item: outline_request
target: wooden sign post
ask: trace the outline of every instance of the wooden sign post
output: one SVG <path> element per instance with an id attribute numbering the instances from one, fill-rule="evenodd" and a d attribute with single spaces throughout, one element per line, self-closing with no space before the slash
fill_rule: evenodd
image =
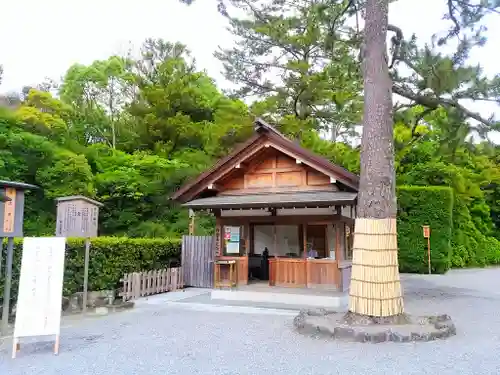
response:
<path id="1" fill-rule="evenodd" d="M 84 278 L 82 309 L 85 315 L 87 308 L 88 284 L 88 280 L 90 253 L 90 238 L 97 237 L 98 229 L 98 222 L 99 208 L 104 204 L 83 196 L 69 196 L 58 198 L 57 202 L 56 236 L 67 237 L 85 238 Z"/>
<path id="2" fill-rule="evenodd" d="M 24 337 L 39 336 L 55 336 L 54 353 L 59 354 L 59 343 L 62 297 L 64 270 L 65 248 L 66 242 L 65 238 L 50 237 L 24 238 L 23 249 L 15 325 L 13 339 L 12 359 L 16 357 L 16 353 L 20 348 L 20 339 Z"/>
<path id="3" fill-rule="evenodd" d="M 428 273 L 431 274 L 431 258 L 430 239 L 430 226 L 426 225 L 424 225 L 423 227 L 422 225 L 423 231 L 423 237 L 427 239 L 428 255 Z"/>
<path id="4" fill-rule="evenodd" d="M 5 275 L 2 314 L 2 323 L 0 329 L 0 335 L 7 335 L 10 309 L 10 301 L 12 278 L 12 269 L 14 253 L 14 238 L 23 236 L 24 194 L 26 190 L 39 188 L 35 186 L 19 182 L 5 181 L 0 181 L 0 278 L 2 275 L 1 269 L 2 257 L 3 238 L 7 238 L 7 250 L 5 268 Z"/>

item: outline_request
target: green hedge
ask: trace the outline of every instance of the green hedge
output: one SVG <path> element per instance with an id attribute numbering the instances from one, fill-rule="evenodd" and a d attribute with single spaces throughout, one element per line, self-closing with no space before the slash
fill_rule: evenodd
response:
<path id="1" fill-rule="evenodd" d="M 89 290 L 102 290 L 118 288 L 123 274 L 135 271 L 157 269 L 166 267 L 171 264 L 180 262 L 181 240 L 177 239 L 139 239 L 112 237 L 99 237 L 91 240 L 89 271 Z M 84 273 L 84 255 L 85 251 L 83 239 L 67 239 L 64 284 L 64 295 L 68 295 L 82 290 Z M 22 239 L 15 240 L 15 246 L 13 271 L 12 300 L 17 296 L 22 249 Z M 2 268 L 5 264 L 6 242 L 4 244 Z M 0 286 L 0 297 L 3 296 L 3 279 Z"/>
<path id="2" fill-rule="evenodd" d="M 431 225 L 431 264 L 433 273 L 444 273 L 451 268 L 452 249 L 451 244 L 453 224 L 453 206 L 454 198 L 452 189 L 447 187 L 428 187 L 402 186 L 397 189 L 398 205 L 398 228 L 399 266 L 401 272 L 416 273 L 428 273 L 427 250 L 427 241 L 423 236 L 422 225 Z"/>

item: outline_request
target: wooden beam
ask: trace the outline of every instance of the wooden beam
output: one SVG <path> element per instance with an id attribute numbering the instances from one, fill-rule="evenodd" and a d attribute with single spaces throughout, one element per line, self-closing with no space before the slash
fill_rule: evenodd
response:
<path id="1" fill-rule="evenodd" d="M 252 217 L 245 216 L 239 217 L 235 216 L 231 217 L 222 217 L 218 218 L 220 223 L 226 225 L 243 225 L 247 223 L 273 225 L 284 225 L 313 224 L 320 224 L 333 223 L 341 220 L 341 217 L 337 215 L 306 215 L 302 216 L 296 215 L 298 216 L 250 216 Z"/>
<path id="2" fill-rule="evenodd" d="M 249 164 L 245 162 L 239 162 L 241 163 L 237 163 L 234 168 L 245 172 L 248 171 L 249 167 Z"/>
<path id="3" fill-rule="evenodd" d="M 207 188 L 208 190 L 219 191 L 223 190 L 221 186 L 219 184 L 215 183 L 211 183 L 207 185 Z"/>
<path id="4" fill-rule="evenodd" d="M 221 217 L 221 209 L 211 209 L 210 211 L 217 219 L 217 217 Z"/>

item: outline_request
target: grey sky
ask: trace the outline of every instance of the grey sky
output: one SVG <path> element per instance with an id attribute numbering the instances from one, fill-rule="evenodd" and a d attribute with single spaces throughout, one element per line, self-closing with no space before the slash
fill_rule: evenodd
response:
<path id="1" fill-rule="evenodd" d="M 220 73 L 221 65 L 211 54 L 220 46 L 231 46 L 232 37 L 225 29 L 225 21 L 217 12 L 214 0 L 199 0 L 191 7 L 184 6 L 176 0 L 68 0 L 25 0 L 19 2 L 7 1 L 2 4 L 0 27 L 0 62 L 4 67 L 4 77 L 0 92 L 17 91 L 23 86 L 40 83 L 46 77 L 57 79 L 62 76 L 68 67 L 74 63 L 88 64 L 97 59 L 104 59 L 113 54 L 124 54 L 130 46 L 137 47 L 148 37 L 163 38 L 170 41 L 180 41 L 188 46 L 197 60 L 198 67 L 205 70 L 223 87 L 228 87 Z M 441 19 L 445 2 L 441 0 L 400 0 L 390 8 L 390 22 L 402 27 L 405 34 L 416 33 L 422 43 L 429 42 L 433 33 L 444 29 L 447 25 Z M 500 17 L 487 21 L 489 41 L 485 47 L 477 50 L 472 57 L 472 62 L 481 62 L 489 76 L 497 73 L 497 47 L 500 36 Z M 490 104 L 473 104 L 473 109 L 487 115 L 496 109 Z"/>

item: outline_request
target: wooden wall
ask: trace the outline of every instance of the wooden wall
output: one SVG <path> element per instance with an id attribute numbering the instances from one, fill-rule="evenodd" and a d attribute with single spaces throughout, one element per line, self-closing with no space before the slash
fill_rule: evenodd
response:
<path id="1" fill-rule="evenodd" d="M 266 192 L 277 192 L 310 191 L 327 190 L 334 191 L 338 190 L 337 186 L 330 183 L 330 177 L 323 174 L 303 164 L 297 164 L 296 160 L 285 155 L 275 149 L 269 148 L 239 168 L 235 168 L 235 171 L 218 184 L 220 187 L 219 194 L 244 194 Z"/>
<path id="2" fill-rule="evenodd" d="M 184 278 L 184 285 L 193 287 L 212 288 L 214 279 L 214 262 L 215 236 L 183 236 L 182 241 L 182 267 Z"/>

